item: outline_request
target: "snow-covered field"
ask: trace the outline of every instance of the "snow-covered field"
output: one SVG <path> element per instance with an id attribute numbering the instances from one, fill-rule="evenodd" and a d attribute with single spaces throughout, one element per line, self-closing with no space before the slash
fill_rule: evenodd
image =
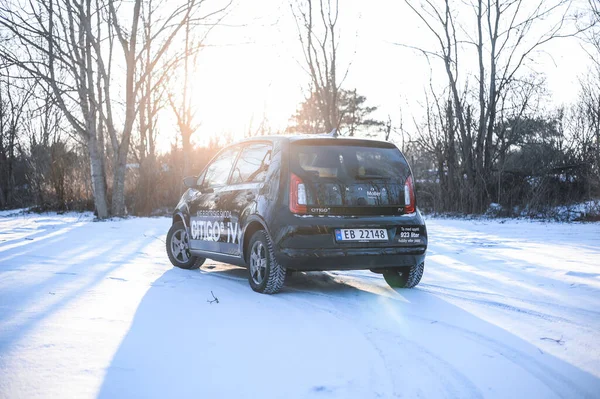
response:
<path id="1" fill-rule="evenodd" d="M 600 224 L 568 224 L 510 221 L 429 220 L 430 246 L 424 279 L 416 289 L 393 291 L 380 276 L 369 272 L 332 272 L 293 275 L 280 295 L 258 295 L 249 288 L 245 270 L 210 261 L 198 271 L 172 269 L 165 254 L 163 241 L 170 222 L 168 218 L 91 222 L 91 215 L 14 215 L 0 214 L 0 398 L 122 397 L 199 398 L 290 398 L 486 397 L 505 398 L 600 397 Z"/>

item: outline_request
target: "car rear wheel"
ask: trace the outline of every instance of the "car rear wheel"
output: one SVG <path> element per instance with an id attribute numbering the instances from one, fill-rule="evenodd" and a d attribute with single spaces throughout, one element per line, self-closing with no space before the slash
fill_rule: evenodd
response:
<path id="1" fill-rule="evenodd" d="M 424 262 L 412 267 L 408 267 L 400 270 L 390 270 L 383 272 L 384 278 L 390 287 L 395 288 L 412 288 L 416 286 L 420 281 L 422 277 L 424 270 Z"/>
<path id="2" fill-rule="evenodd" d="M 176 222 L 171 227 L 167 235 L 166 246 L 167 253 L 170 261 L 174 266 L 184 269 L 197 269 L 205 262 L 205 258 L 198 257 L 191 255 L 189 247 L 189 236 L 183 222 Z"/>
<path id="3" fill-rule="evenodd" d="M 270 239 L 265 231 L 259 229 L 252 237 L 249 244 L 248 267 L 249 274 L 248 278 L 250 286 L 254 291 L 267 294 L 273 294 L 279 291 L 283 287 L 286 275 L 286 268 L 278 264 L 274 257 L 272 244 Z"/>

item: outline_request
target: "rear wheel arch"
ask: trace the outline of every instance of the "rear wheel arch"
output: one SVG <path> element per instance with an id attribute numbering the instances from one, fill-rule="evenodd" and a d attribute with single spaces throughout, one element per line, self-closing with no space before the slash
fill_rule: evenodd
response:
<path id="1" fill-rule="evenodd" d="M 251 287 L 254 291 L 265 294 L 272 294 L 276 293 L 283 287 L 287 273 L 286 268 L 278 264 L 274 256 L 272 242 L 267 233 L 263 228 L 254 233 L 249 245 L 250 251 L 248 273 L 248 280 Z"/>
<path id="2" fill-rule="evenodd" d="M 248 263 L 248 255 L 250 251 L 249 246 L 250 241 L 252 237 L 257 231 L 264 230 L 268 234 L 269 234 L 267 229 L 263 222 L 256 219 L 249 221 L 244 231 L 243 238 L 242 254 L 245 262 Z"/>

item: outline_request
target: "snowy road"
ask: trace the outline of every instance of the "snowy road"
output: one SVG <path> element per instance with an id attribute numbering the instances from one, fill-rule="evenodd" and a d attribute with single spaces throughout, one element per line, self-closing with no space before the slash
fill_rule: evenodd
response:
<path id="1" fill-rule="evenodd" d="M 477 397 L 506 398 L 600 397 L 600 224 L 551 224 L 522 222 L 429 220 L 430 246 L 423 282 L 414 290 L 391 290 L 380 276 L 369 272 L 341 272 L 298 274 L 290 278 L 281 294 L 269 296 L 254 293 L 248 286 L 245 270 L 209 261 L 199 272 L 171 268 L 164 251 L 164 237 L 169 225 L 169 219 L 138 219 L 93 223 L 88 215 L 0 216 L 0 398 L 126 397 L 221 398 L 308 398 Z M 211 305 L 212 292 L 220 301 Z"/>

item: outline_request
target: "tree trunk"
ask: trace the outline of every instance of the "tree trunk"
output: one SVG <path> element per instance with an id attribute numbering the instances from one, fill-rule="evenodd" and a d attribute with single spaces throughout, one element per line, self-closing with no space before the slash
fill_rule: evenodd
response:
<path id="1" fill-rule="evenodd" d="M 191 136 L 191 132 L 187 131 L 187 127 L 182 126 L 182 140 L 183 162 L 183 176 L 185 177 L 190 175 L 191 171 L 191 145 L 190 140 Z"/>
<path id="2" fill-rule="evenodd" d="M 125 186 L 126 164 L 126 156 L 121 156 L 122 151 L 119 151 L 119 156 L 117 157 L 117 161 L 115 165 L 115 170 L 113 176 L 113 190 L 111 206 L 111 212 L 113 216 L 125 216 L 125 194 L 124 190 Z"/>
<path id="3" fill-rule="evenodd" d="M 6 202 L 3 190 L 0 184 L 0 208 L 2 208 L 6 207 Z"/>
<path id="4" fill-rule="evenodd" d="M 590 116 L 593 120 L 592 123 L 595 127 L 596 149 L 596 173 L 600 174 L 600 92 L 595 105 L 594 115 Z"/>
<path id="5" fill-rule="evenodd" d="M 451 101 L 448 101 L 447 108 L 447 128 L 448 132 L 447 155 L 448 174 L 447 179 L 448 198 L 450 206 L 445 210 L 455 211 L 457 210 L 456 201 L 457 196 L 455 183 L 456 175 L 455 165 L 456 161 L 455 136 L 455 128 L 453 111 Z"/>
<path id="6" fill-rule="evenodd" d="M 132 24 L 128 46 L 124 38 L 122 42 L 126 60 L 126 79 L 125 94 L 126 98 L 125 105 L 125 120 L 121 143 L 118 148 L 114 173 L 113 188 L 113 195 L 111 209 L 113 216 L 125 216 L 125 195 L 124 191 L 125 187 L 126 169 L 127 160 L 129 152 L 130 140 L 136 115 L 136 91 L 135 87 L 136 69 L 136 51 L 138 28 L 137 30 L 140 15 L 141 0 L 135 0 Z"/>
<path id="7" fill-rule="evenodd" d="M 106 187 L 104 177 L 104 165 L 98 147 L 98 143 L 95 136 L 90 134 L 88 137 L 88 148 L 89 152 L 93 194 L 98 219 L 103 219 L 108 217 L 108 205 L 106 199 Z"/>

